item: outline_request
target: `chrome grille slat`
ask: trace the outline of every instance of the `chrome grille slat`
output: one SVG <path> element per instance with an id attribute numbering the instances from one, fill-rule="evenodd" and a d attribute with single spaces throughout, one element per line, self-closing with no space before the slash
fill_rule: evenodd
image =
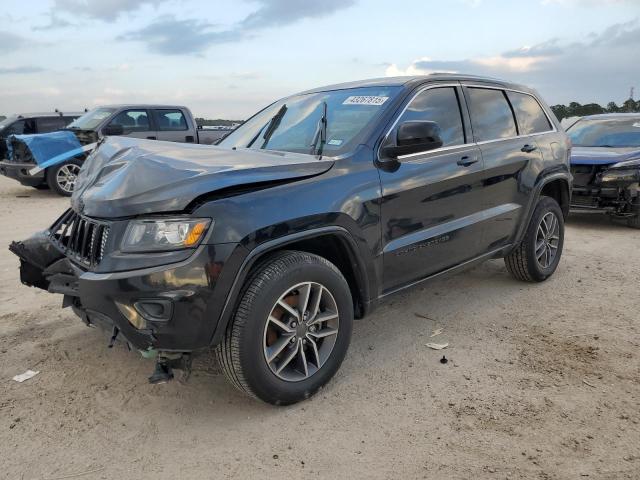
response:
<path id="1" fill-rule="evenodd" d="M 89 267 L 94 267 L 98 265 L 103 257 L 109 232 L 109 228 L 108 224 L 82 216 L 71 209 L 66 212 L 53 224 L 49 230 L 49 236 L 51 241 L 63 251 L 65 255 L 71 258 L 75 261 Z"/>

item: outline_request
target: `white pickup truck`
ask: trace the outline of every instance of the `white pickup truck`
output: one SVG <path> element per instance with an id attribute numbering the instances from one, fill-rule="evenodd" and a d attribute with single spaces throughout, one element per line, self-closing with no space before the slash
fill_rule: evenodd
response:
<path id="1" fill-rule="evenodd" d="M 190 110 L 183 106 L 167 105 L 125 104 L 103 106 L 93 109 L 78 118 L 62 130 L 67 132 L 66 136 L 58 132 L 40 135 L 35 139 L 18 137 L 8 142 L 13 142 L 9 158 L 0 161 L 0 174 L 16 179 L 24 185 L 40 188 L 50 188 L 60 195 L 70 196 L 75 184 L 75 180 L 84 159 L 99 140 L 106 136 L 125 136 L 146 139 L 176 142 L 206 144 L 214 144 L 233 129 L 229 127 L 218 129 L 204 129 L 198 126 Z M 38 151 L 47 150 L 47 145 L 53 154 L 40 158 L 35 153 L 37 148 L 29 148 L 29 142 L 39 143 Z M 72 152 L 71 156 L 60 155 L 60 150 Z"/>

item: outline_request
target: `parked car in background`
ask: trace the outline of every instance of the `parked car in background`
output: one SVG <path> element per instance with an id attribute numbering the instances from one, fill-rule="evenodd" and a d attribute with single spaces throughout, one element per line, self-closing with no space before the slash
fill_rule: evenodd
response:
<path id="1" fill-rule="evenodd" d="M 571 170 L 574 179 L 571 208 L 578 210 L 592 210 L 605 212 L 615 217 L 625 220 L 630 227 L 640 228 L 640 114 L 636 113 L 622 114 L 618 113 L 597 115 L 584 117 L 572 125 L 567 132 L 572 141 Z"/>
<path id="2" fill-rule="evenodd" d="M 55 111 L 57 112 L 39 113 L 27 113 L 11 115 L 0 122 L 0 160 L 6 160 L 7 148 L 6 141 L 10 135 L 34 134 L 47 133 L 62 129 L 82 115 L 84 112 L 72 112 L 66 113 Z"/>
<path id="3" fill-rule="evenodd" d="M 69 208 L 50 228 L 10 247 L 21 259 L 21 282 L 64 296 L 63 306 L 70 306 L 87 324 L 108 325 L 113 341 L 121 335 L 133 346 L 158 360 L 150 382 L 170 380 L 172 365 L 188 370 L 192 353 L 213 346 L 227 378 L 244 393 L 281 406 L 308 398 L 333 377 L 344 359 L 350 342 L 353 319 L 365 316 L 377 303 L 395 293 L 435 277 L 456 272 L 491 258 L 504 258 L 509 272 L 520 281 L 541 282 L 553 275 L 563 251 L 564 221 L 570 202 L 569 140 L 552 113 L 536 92 L 522 86 L 476 77 L 443 74 L 362 81 L 316 89 L 281 99 L 253 116 L 214 148 L 111 137 L 100 145 L 82 170 Z"/>
<path id="4" fill-rule="evenodd" d="M 16 154 L 0 163 L 0 173 L 17 180 L 24 185 L 37 187 L 48 186 L 60 195 L 71 196 L 78 173 L 84 160 L 98 141 L 106 136 L 124 136 L 143 139 L 190 143 L 213 144 L 225 135 L 226 131 L 203 130 L 197 126 L 189 109 L 183 106 L 163 105 L 127 105 L 103 106 L 87 112 L 66 126 L 67 135 L 56 134 L 49 137 L 28 138 L 16 137 L 14 150 Z M 17 125 L 9 130 L 16 135 L 35 133 L 43 133 L 36 130 L 22 128 Z M 67 151 L 72 153 L 66 157 L 60 153 L 60 143 L 68 145 Z M 38 148 L 30 148 L 31 144 Z M 25 126 L 32 123 L 24 122 Z"/>

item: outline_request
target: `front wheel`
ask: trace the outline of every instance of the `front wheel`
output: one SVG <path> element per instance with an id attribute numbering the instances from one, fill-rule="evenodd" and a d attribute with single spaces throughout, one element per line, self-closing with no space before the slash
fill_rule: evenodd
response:
<path id="1" fill-rule="evenodd" d="M 80 160 L 75 159 L 71 159 L 47 169 L 46 178 L 48 186 L 56 193 L 63 196 L 71 196 L 73 192 L 80 169 L 82 164 Z"/>
<path id="2" fill-rule="evenodd" d="M 564 237 L 564 218 L 560 206 L 553 198 L 542 196 L 535 209 L 522 242 L 510 254 L 505 257 L 505 262 L 507 269 L 516 279 L 531 282 L 541 282 L 550 277 L 555 271 L 559 263 L 563 249 Z"/>
<path id="3" fill-rule="evenodd" d="M 632 228 L 640 229 L 640 204 L 637 204 L 633 206 L 632 211 L 634 214 L 634 216 L 628 218 L 627 221 L 627 225 Z M 636 201 L 640 202 L 640 198 L 636 197 Z"/>
<path id="4" fill-rule="evenodd" d="M 233 319 L 221 344 L 216 347 L 216 355 L 227 379 L 244 393 L 275 405 L 287 405 L 306 399 L 315 393 L 332 378 L 339 368 L 346 354 L 351 337 L 353 317 L 353 305 L 349 286 L 340 271 L 324 258 L 304 252 L 286 251 L 276 255 L 256 269 L 249 279 Z"/>

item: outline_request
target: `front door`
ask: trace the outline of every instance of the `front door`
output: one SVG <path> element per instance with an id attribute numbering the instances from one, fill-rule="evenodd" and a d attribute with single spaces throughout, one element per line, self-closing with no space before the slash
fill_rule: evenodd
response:
<path id="1" fill-rule="evenodd" d="M 388 138 L 395 138 L 395 129 L 404 121 L 424 120 L 437 122 L 442 132 L 443 146 L 439 149 L 399 157 L 398 161 L 382 159 L 379 169 L 382 187 L 382 227 L 384 278 L 384 294 L 476 257 L 482 230 L 482 187 L 483 163 L 479 148 L 473 142 L 465 124 L 461 89 L 456 86 L 432 86 L 420 91 L 409 103 L 395 124 Z"/>
<path id="2" fill-rule="evenodd" d="M 146 139 L 157 139 L 157 134 L 150 117 L 149 112 L 145 109 L 130 109 L 118 113 L 109 123 L 109 125 L 121 125 L 123 128 L 123 136 Z"/>

